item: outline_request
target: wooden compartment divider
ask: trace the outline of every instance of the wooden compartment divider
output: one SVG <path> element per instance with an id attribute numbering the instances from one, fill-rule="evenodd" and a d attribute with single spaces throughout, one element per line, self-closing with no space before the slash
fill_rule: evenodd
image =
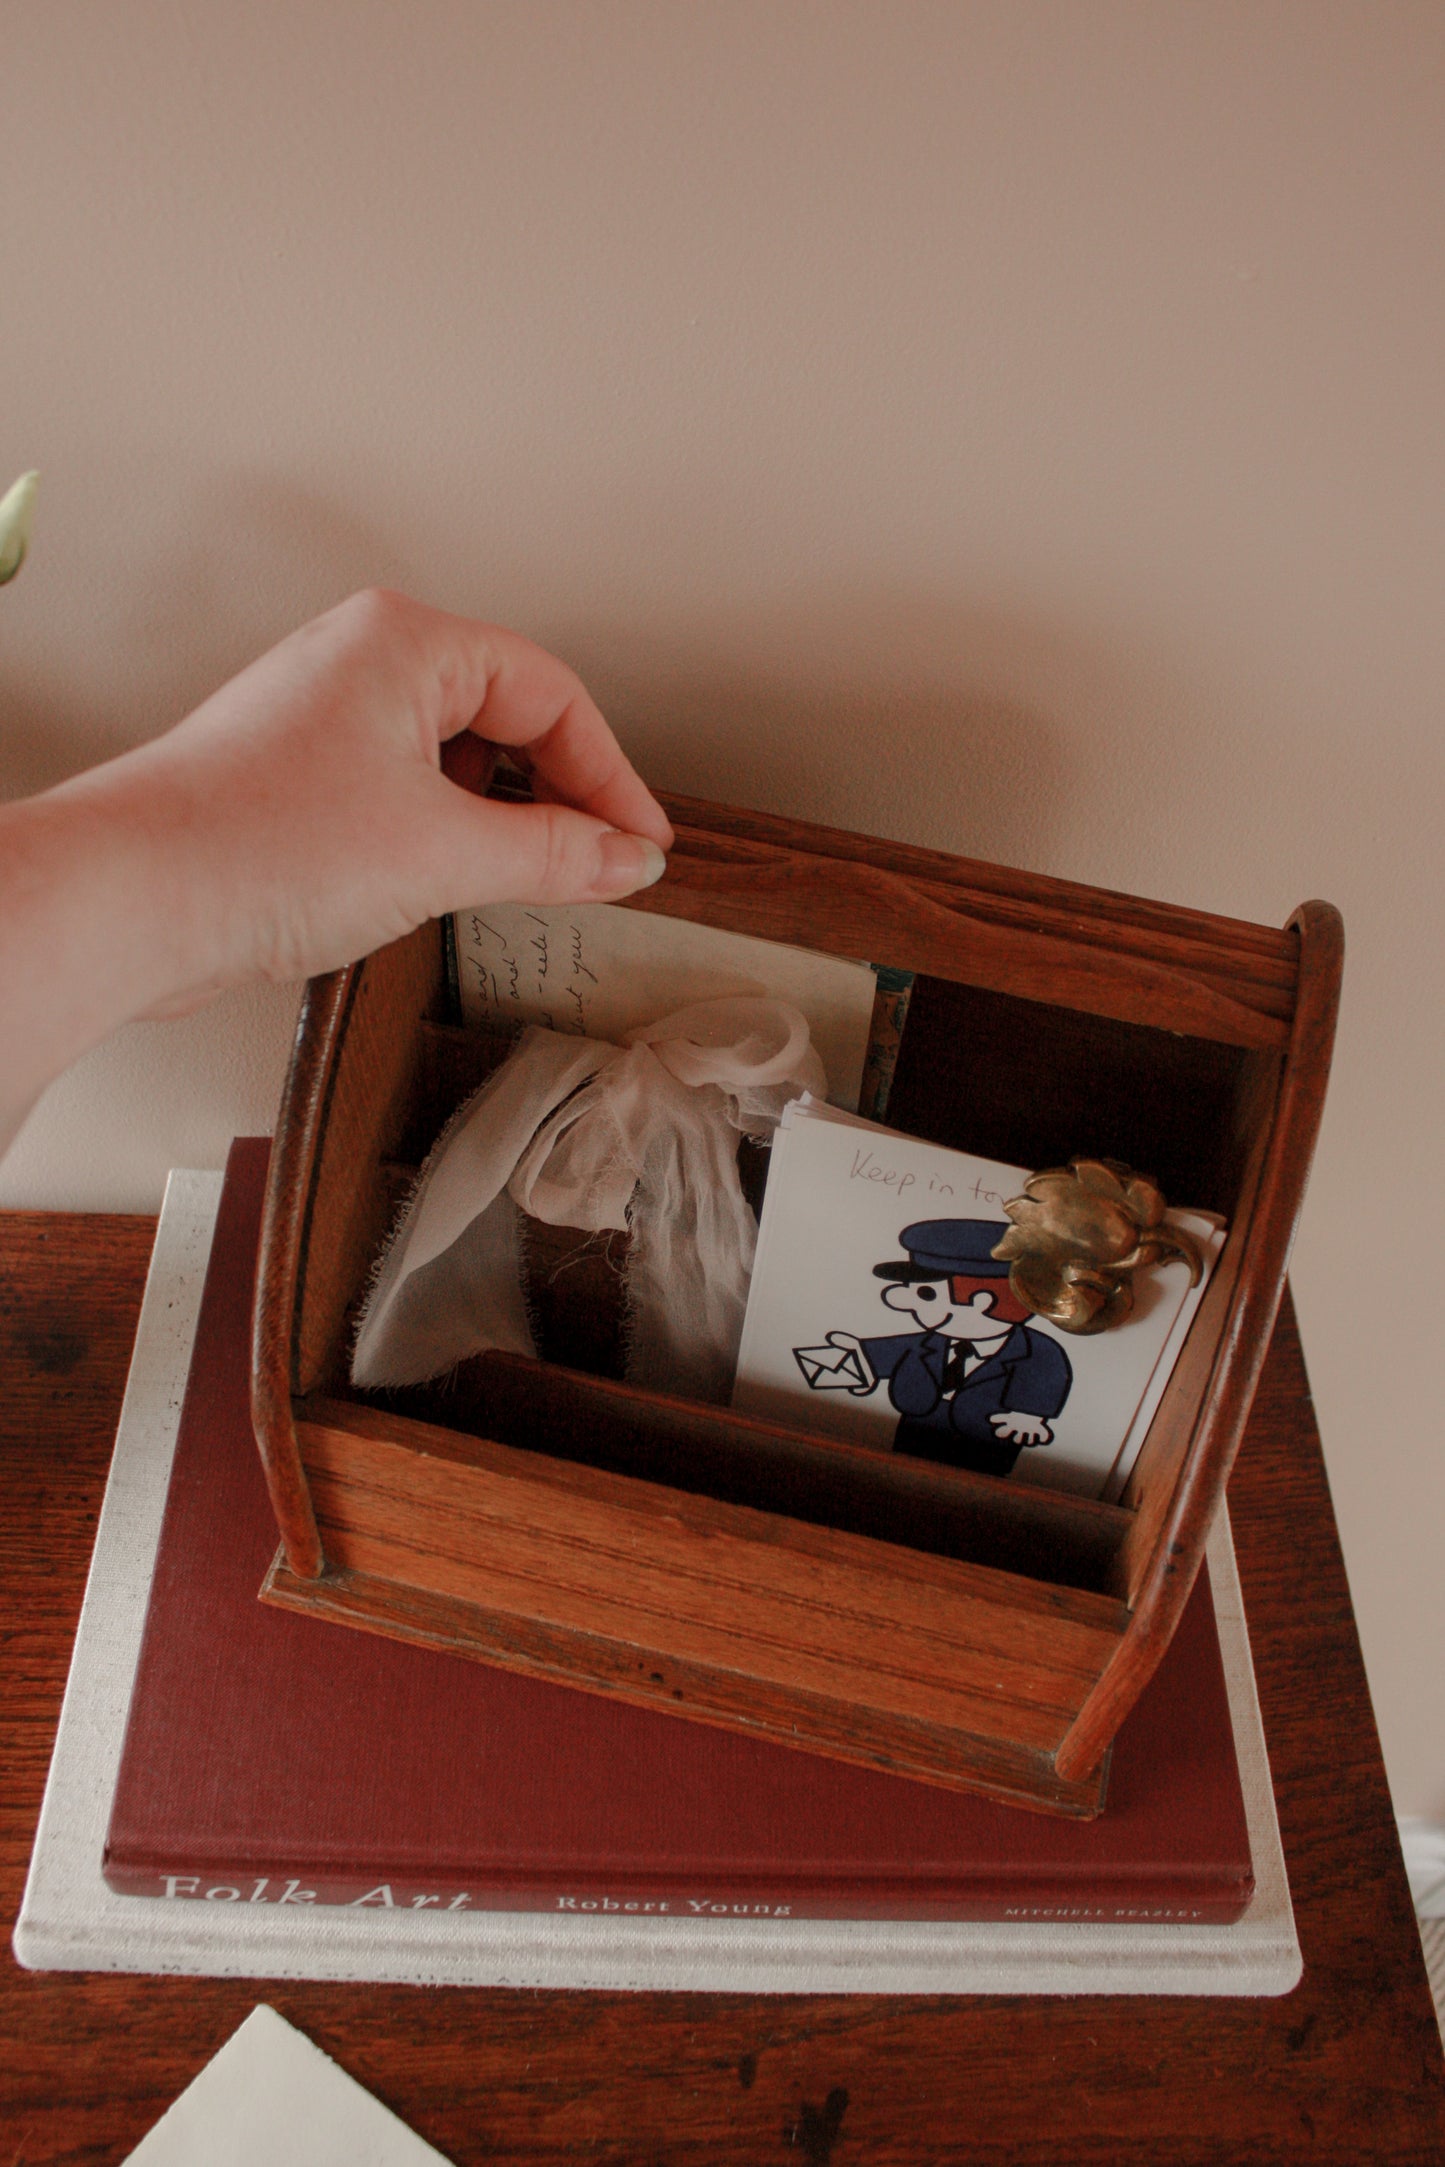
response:
<path id="1" fill-rule="evenodd" d="M 1220 1210 L 1231 1221 L 1226 1247 L 1119 1505 L 872 1451 L 631 1387 L 616 1377 L 616 1258 L 568 1230 L 529 1228 L 545 1360 L 487 1354 L 431 1386 L 363 1395 L 346 1378 L 354 1314 L 401 1192 L 440 1129 L 501 1054 L 449 1017 L 441 929 L 431 925 L 307 989 L 273 1154 L 255 1323 L 253 1407 L 282 1546 L 262 1592 L 267 1600 L 803 1748 L 1063 1814 L 1100 1810 L 1112 1737 L 1164 1652 L 1196 1574 L 1272 1328 L 1323 1099 L 1342 964 L 1338 914 L 1313 903 L 1275 930 L 750 813 L 670 800 L 679 839 L 664 880 L 629 906 L 919 972 L 888 1119 L 931 1140 L 1034 1166 L 1081 1152 L 1127 1157 L 1157 1175 L 1174 1201 Z"/>

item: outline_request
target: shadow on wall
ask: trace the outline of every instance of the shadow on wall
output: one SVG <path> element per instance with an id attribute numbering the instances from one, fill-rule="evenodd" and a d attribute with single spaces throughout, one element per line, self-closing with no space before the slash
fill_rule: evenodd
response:
<path id="1" fill-rule="evenodd" d="M 678 632 L 620 625 L 551 627 L 552 640 L 582 672 L 648 779 L 663 787 L 1274 924 L 1316 887 L 1308 862 L 1325 855 L 1317 820 L 1291 785 L 1291 742 L 1249 703 L 1226 673 L 1208 674 L 1146 615 L 1103 629 L 1049 614 L 1046 594 L 1037 612 L 884 587 L 792 590 L 771 613 L 740 614 L 732 597 L 707 614 L 681 612 Z"/>
<path id="2" fill-rule="evenodd" d="M 1019 703 L 980 695 L 850 691 L 849 695 L 789 691 L 713 671 L 701 682 L 666 697 L 667 744 L 648 766 L 649 779 L 663 787 L 1004 863 L 1048 865 L 1060 777 L 1067 764 L 1068 740 L 1060 728 Z"/>
<path id="3" fill-rule="evenodd" d="M 1116 765 L 1140 777 L 1142 742 L 1150 739 L 1155 686 L 1129 681 L 1114 659 L 1033 623 L 880 589 L 852 595 L 793 595 L 785 622 L 751 619 L 668 640 L 624 630 L 590 633 L 566 646 L 650 781 L 662 787 L 1040 870 L 1076 870 L 1094 804 L 1110 798 Z M 1100 718 L 1108 717 L 1113 736 L 1101 746 Z"/>

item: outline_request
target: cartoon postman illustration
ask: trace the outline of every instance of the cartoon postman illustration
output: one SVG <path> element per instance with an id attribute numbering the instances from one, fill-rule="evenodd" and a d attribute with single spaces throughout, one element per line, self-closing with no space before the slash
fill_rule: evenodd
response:
<path id="1" fill-rule="evenodd" d="M 860 1337 L 843 1330 L 830 1331 L 823 1346 L 792 1349 L 805 1381 L 814 1390 L 847 1390 L 862 1397 L 887 1380 L 889 1400 L 900 1416 L 893 1443 L 897 1450 L 994 1475 L 1009 1475 L 1021 1449 L 1048 1445 L 1073 1383 L 1069 1358 L 1057 1340 L 1028 1321 L 1030 1313 L 1008 1288 L 1009 1264 L 990 1255 L 1009 1229 L 1002 1221 L 938 1219 L 909 1224 L 898 1237 L 907 1259 L 876 1264 L 886 1306 L 912 1319 L 915 1329 L 889 1336 Z"/>

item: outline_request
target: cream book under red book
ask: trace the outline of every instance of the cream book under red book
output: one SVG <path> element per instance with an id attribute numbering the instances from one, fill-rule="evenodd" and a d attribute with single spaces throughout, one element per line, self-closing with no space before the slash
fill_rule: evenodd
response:
<path id="1" fill-rule="evenodd" d="M 249 1323 L 267 1144 L 243 1139 L 233 1149 L 209 1264 L 105 1853 L 105 1878 L 115 1891 L 194 1904 L 613 1914 L 641 1919 L 1050 1920 L 1217 1923 L 1238 1918 L 1254 1887 L 1249 1838 L 1207 1575 L 1154 1682 L 1116 1740 L 1107 1811 L 1092 1824 L 1054 1819 L 811 1756 L 260 1605 L 255 1596 L 277 1543 L 248 1415 Z"/>

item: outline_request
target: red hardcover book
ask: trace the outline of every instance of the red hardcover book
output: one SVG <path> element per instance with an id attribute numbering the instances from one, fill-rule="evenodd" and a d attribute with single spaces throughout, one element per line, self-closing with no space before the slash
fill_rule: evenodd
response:
<path id="1" fill-rule="evenodd" d="M 1116 1740 L 1107 1811 L 1091 1824 L 1045 1817 L 789 1750 L 260 1605 L 256 1594 L 277 1542 L 248 1417 L 249 1327 L 267 1144 L 241 1139 L 232 1149 L 205 1287 L 105 1857 L 105 1879 L 122 1893 L 196 1900 L 736 1916 L 1226 1922 L 1242 1912 L 1254 1885 L 1223 1672 L 1206 1575 L 1156 1677 Z"/>

